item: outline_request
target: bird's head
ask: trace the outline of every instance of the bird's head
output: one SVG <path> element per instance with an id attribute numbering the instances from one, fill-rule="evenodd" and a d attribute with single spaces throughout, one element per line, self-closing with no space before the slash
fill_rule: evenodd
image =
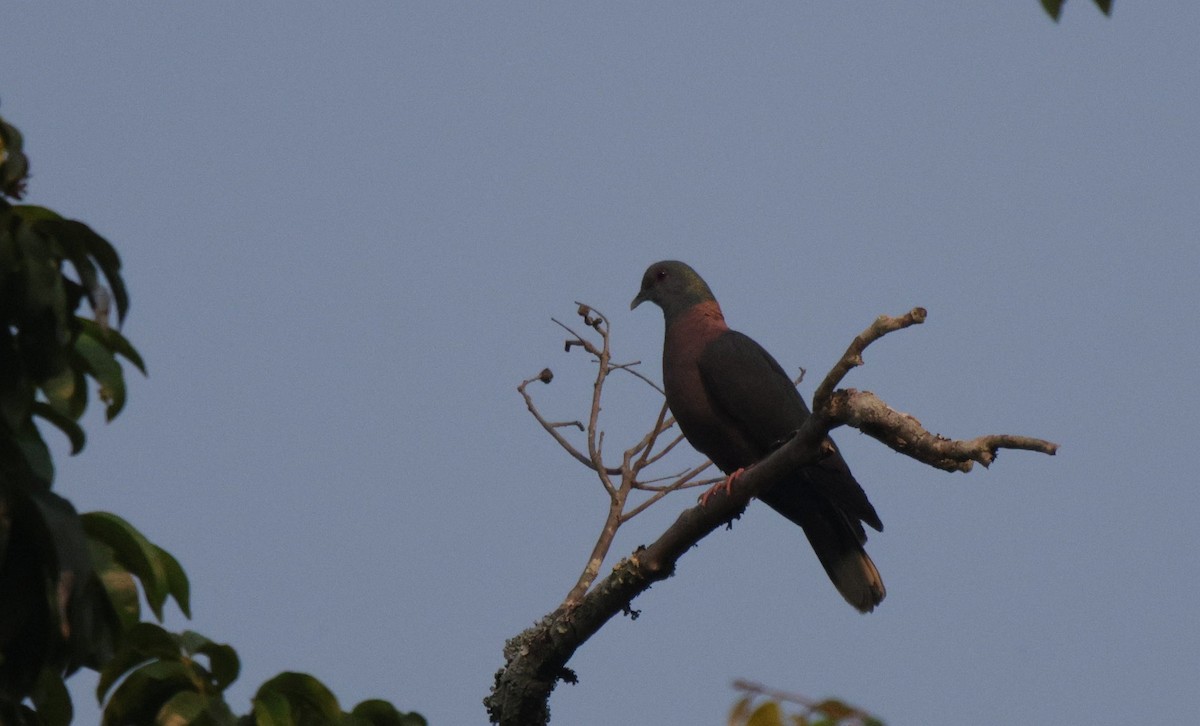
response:
<path id="1" fill-rule="evenodd" d="M 711 290 L 702 278 L 687 264 L 677 261 L 663 261 L 652 264 L 643 276 L 639 292 L 630 305 L 632 310 L 645 301 L 653 302 L 662 308 L 667 319 L 700 303 L 715 300 Z"/>

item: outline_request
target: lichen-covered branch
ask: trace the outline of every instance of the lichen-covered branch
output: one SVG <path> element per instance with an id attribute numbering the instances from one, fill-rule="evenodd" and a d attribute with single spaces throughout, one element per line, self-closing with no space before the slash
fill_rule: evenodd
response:
<path id="1" fill-rule="evenodd" d="M 849 425 L 873 437 L 897 451 L 941 470 L 968 472 L 976 461 L 986 467 L 995 460 L 998 450 L 1002 448 L 1033 451 L 1053 455 L 1057 452 L 1057 444 L 1031 437 L 1010 435 L 987 435 L 968 440 L 953 440 L 927 431 L 916 418 L 889 407 L 872 392 L 847 389 L 836 391 L 830 399 L 827 410 L 829 417 L 839 424 Z"/>

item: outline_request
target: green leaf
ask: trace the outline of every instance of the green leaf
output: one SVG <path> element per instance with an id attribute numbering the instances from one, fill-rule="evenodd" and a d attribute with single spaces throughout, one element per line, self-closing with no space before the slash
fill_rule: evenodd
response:
<path id="1" fill-rule="evenodd" d="M 427 726 L 427 721 L 417 713 L 406 713 L 398 711 L 391 703 L 380 699 L 369 699 L 360 703 L 351 711 L 351 715 L 362 720 L 371 726 Z"/>
<path id="2" fill-rule="evenodd" d="M 22 278 L 18 283 L 24 294 L 23 299 L 16 299 L 17 309 L 8 313 L 10 325 L 15 323 L 20 341 L 20 350 L 32 378 L 39 381 L 55 375 L 65 364 L 68 339 L 66 296 L 59 262 L 45 239 L 28 224 L 17 221 L 13 236 L 20 260 L 17 270 Z"/>
<path id="3" fill-rule="evenodd" d="M 64 433 L 68 438 L 72 446 L 71 455 L 77 454 L 83 449 L 85 442 L 85 435 L 83 429 L 72 419 L 49 404 L 41 402 L 35 402 L 33 408 L 33 414 L 41 417 Z"/>
<path id="4" fill-rule="evenodd" d="M 87 405 L 88 399 L 88 389 L 86 377 L 83 371 L 72 369 L 74 381 L 72 397 L 69 403 L 69 414 L 77 420 L 81 417 Z"/>
<path id="5" fill-rule="evenodd" d="M 88 246 L 80 229 L 87 230 L 86 226 L 79 223 L 66 220 L 47 220 L 35 224 L 35 229 L 49 240 L 55 253 L 69 261 L 75 269 L 78 279 L 94 309 L 98 310 L 107 303 L 107 292 L 99 283 L 96 267 L 90 259 Z"/>
<path id="6" fill-rule="evenodd" d="M 189 654 L 201 654 L 207 657 L 209 662 L 209 670 L 217 689 L 222 691 L 238 677 L 240 670 L 240 661 L 234 648 L 226 644 L 217 643 L 194 631 L 185 631 L 181 636 L 181 641 L 184 648 Z"/>
<path id="7" fill-rule="evenodd" d="M 236 726 L 237 720 L 224 702 L 192 691 L 180 691 L 164 703 L 157 714 L 154 723 L 160 726 Z"/>
<path id="8" fill-rule="evenodd" d="M 179 661 L 155 661 L 135 670 L 115 690 L 105 706 L 101 726 L 127 726 L 131 724 L 151 724 L 155 722 L 155 717 L 164 704 L 180 692 L 194 690 L 188 669 Z"/>
<path id="9" fill-rule="evenodd" d="M 38 680 L 30 697 L 37 711 L 39 723 L 43 726 L 67 726 L 71 722 L 73 715 L 73 707 L 70 696 L 61 675 L 50 668 L 43 668 Z"/>
<path id="10" fill-rule="evenodd" d="M 128 630 L 140 621 L 139 592 L 134 578 L 127 569 L 116 562 L 113 548 L 89 535 L 88 541 L 94 568 L 99 576 L 123 630 Z"/>
<path id="11" fill-rule="evenodd" d="M 52 605 L 55 623 L 63 624 L 60 636 L 65 641 L 64 646 L 55 657 L 70 673 L 82 663 L 93 663 L 107 658 L 111 651 L 114 623 L 106 600 L 96 580 L 91 550 L 80 516 L 68 500 L 50 491 L 29 492 L 29 500 L 36 508 L 41 521 L 44 556 L 50 558 L 54 568 Z"/>
<path id="12" fill-rule="evenodd" d="M 169 595 L 173 597 L 185 617 L 191 619 L 190 604 L 190 585 L 187 575 L 175 557 L 165 550 L 155 545 L 158 557 L 166 573 Z"/>
<path id="13" fill-rule="evenodd" d="M 139 579 L 145 592 L 147 602 L 158 620 L 163 620 L 162 607 L 170 591 L 170 585 L 164 562 L 159 554 L 161 550 L 144 537 L 138 530 L 117 515 L 106 512 L 90 512 L 81 515 L 84 528 L 88 535 L 108 545 L 113 550 L 116 561 Z"/>
<path id="14" fill-rule="evenodd" d="M 256 702 L 260 698 L 274 694 L 285 698 L 296 723 L 306 724 L 310 722 L 336 724 L 341 720 L 341 710 L 336 698 L 326 686 L 309 674 L 290 672 L 283 672 L 261 685 L 255 697 Z"/>
<path id="15" fill-rule="evenodd" d="M 54 476 L 54 468 L 50 452 L 31 418 L 25 420 L 19 427 L 15 427 L 12 432 L 11 440 L 16 446 L 28 470 L 35 480 L 47 489 L 51 486 Z"/>
<path id="16" fill-rule="evenodd" d="M 187 726 L 202 723 L 211 723 L 211 719 L 203 720 L 207 709 L 208 699 L 201 694 L 191 691 L 180 691 L 166 701 L 161 707 L 156 715 L 155 724 L 175 726 Z"/>
<path id="17" fill-rule="evenodd" d="M 46 399 L 46 402 L 56 410 L 74 420 L 79 418 L 79 414 L 74 411 L 73 403 L 76 397 L 75 389 L 77 377 L 75 372 L 69 367 L 40 383 L 40 387 Z"/>
<path id="18" fill-rule="evenodd" d="M 11 209 L 24 220 L 32 224 L 41 221 L 55 221 L 64 219 L 60 215 L 48 208 L 36 205 L 29 205 L 13 205 Z"/>
<path id="19" fill-rule="evenodd" d="M 824 714 L 835 721 L 838 721 L 859 715 L 859 711 L 836 699 L 826 699 L 813 706 L 813 710 Z"/>
<path id="20" fill-rule="evenodd" d="M 125 403 L 125 385 L 122 371 L 111 350 L 98 339 L 81 331 L 76 338 L 74 348 L 83 369 L 100 383 L 99 396 L 107 404 L 106 419 L 110 421 L 118 415 Z"/>
<path id="21" fill-rule="evenodd" d="M 35 399 L 36 387 L 28 377 L 14 375 L 11 369 L 5 371 L 6 385 L 0 388 L 0 418 L 10 429 L 15 429 L 28 422 L 32 410 L 32 406 Z M 6 358 L 0 361 L 7 362 L 12 359 Z M 9 351 L 3 351 L 7 355 Z"/>
<path id="22" fill-rule="evenodd" d="M 66 219 L 49 209 L 32 205 L 18 205 L 13 207 L 14 211 L 39 232 L 51 240 L 57 254 L 71 261 L 76 270 L 93 306 L 98 313 L 102 312 L 99 295 L 107 295 L 99 285 L 93 260 L 103 273 L 117 305 L 118 321 L 123 322 L 128 306 L 128 296 L 120 272 L 121 262 L 118 254 L 112 245 L 87 225 L 76 220 Z"/>
<path id="23" fill-rule="evenodd" d="M 255 726 L 293 726 L 298 723 L 292 716 L 289 700 L 281 693 L 273 691 L 264 692 L 261 688 L 253 700 L 253 713 Z"/>
<path id="24" fill-rule="evenodd" d="M 104 238 L 85 226 L 86 231 L 85 240 L 88 250 L 103 272 L 111 290 L 117 307 L 119 324 L 123 323 L 129 304 L 128 296 L 120 271 L 121 264 L 118 254 L 113 246 Z"/>
<path id="25" fill-rule="evenodd" d="M 78 317 L 77 322 L 81 330 L 95 338 L 113 352 L 120 355 L 137 367 L 142 374 L 146 376 L 146 369 L 143 359 L 132 345 L 118 330 L 110 328 L 105 329 L 93 320 L 86 318 Z"/>
<path id="26" fill-rule="evenodd" d="M 87 384 L 85 374 L 80 370 L 67 366 L 62 371 L 41 383 L 40 388 L 48 404 L 61 413 L 74 421 L 78 421 L 86 408 L 88 396 L 87 391 Z"/>
<path id="27" fill-rule="evenodd" d="M 772 700 L 764 702 L 754 711 L 746 722 L 747 726 L 783 726 L 783 714 L 778 702 Z"/>
<path id="28" fill-rule="evenodd" d="M 112 659 L 101 670 L 96 692 L 98 701 L 103 701 L 110 688 L 128 672 L 147 662 L 173 662 L 182 663 L 182 655 L 177 637 L 153 623 L 140 622 L 126 632 L 122 639 L 120 648 Z"/>
<path id="29" fill-rule="evenodd" d="M 0 195 L 7 196 L 20 199 L 24 192 L 24 181 L 28 173 L 28 162 L 22 150 L 23 140 L 19 130 L 5 122 L 0 117 Z"/>

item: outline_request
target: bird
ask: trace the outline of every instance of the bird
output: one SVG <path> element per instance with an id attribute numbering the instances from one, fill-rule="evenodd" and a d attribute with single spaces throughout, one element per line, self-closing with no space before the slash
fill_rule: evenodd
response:
<path id="1" fill-rule="evenodd" d="M 782 367 L 765 349 L 747 335 L 730 329 L 709 286 L 688 264 L 669 259 L 649 265 L 643 276 L 639 292 L 631 303 L 631 310 L 646 301 L 658 305 L 664 314 L 663 381 L 667 405 L 688 442 L 727 475 L 726 484 L 791 438 L 811 413 L 805 401 Z M 820 563 L 843 598 L 863 614 L 871 611 L 885 598 L 886 590 L 877 568 L 865 551 L 866 534 L 863 523 L 880 532 L 884 525 L 834 443 L 830 440 L 829 454 L 758 495 L 760 500 L 802 528 Z"/>

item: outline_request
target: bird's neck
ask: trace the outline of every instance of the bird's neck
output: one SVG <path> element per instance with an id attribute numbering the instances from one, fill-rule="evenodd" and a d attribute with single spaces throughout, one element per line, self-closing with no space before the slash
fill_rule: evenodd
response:
<path id="1" fill-rule="evenodd" d="M 723 332 L 729 329 L 725 321 L 721 308 L 715 300 L 707 300 L 693 305 L 683 310 L 667 316 L 667 328 L 677 327 L 692 331 L 702 331 Z"/>

